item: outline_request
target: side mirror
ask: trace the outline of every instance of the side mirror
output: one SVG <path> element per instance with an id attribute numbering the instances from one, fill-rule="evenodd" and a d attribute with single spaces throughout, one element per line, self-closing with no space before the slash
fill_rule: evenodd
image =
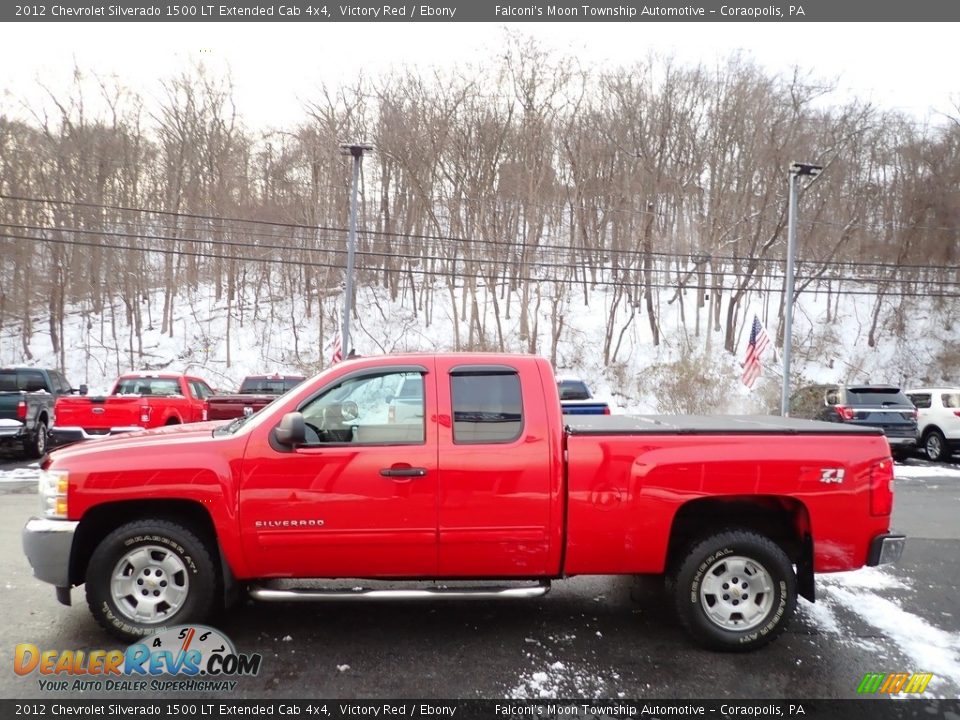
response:
<path id="1" fill-rule="evenodd" d="M 88 385 L 86 384 L 81 384 L 79 388 L 79 395 L 84 396 L 88 394 Z"/>
<path id="2" fill-rule="evenodd" d="M 280 423 L 275 430 L 276 439 L 280 444 L 292 447 L 304 444 L 306 440 L 304 419 L 302 413 L 296 412 L 292 412 L 284 415 Z"/>

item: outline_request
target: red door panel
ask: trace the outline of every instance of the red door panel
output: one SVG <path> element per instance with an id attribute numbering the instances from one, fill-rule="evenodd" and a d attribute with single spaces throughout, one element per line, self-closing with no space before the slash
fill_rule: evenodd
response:
<path id="1" fill-rule="evenodd" d="M 454 440 L 453 419 L 450 414 L 440 415 L 438 427 L 440 475 L 439 520 L 439 575 L 453 577 L 499 577 L 549 575 L 557 571 L 557 558 L 551 551 L 552 499 L 560 489 L 552 472 L 553 464 L 545 403 L 535 368 L 533 373 L 520 374 L 523 391 L 523 426 L 517 439 L 506 442 L 483 442 L 482 430 L 465 444 Z M 450 370 L 457 366 L 456 360 L 438 358 L 437 387 L 439 406 L 448 414 L 452 406 Z M 489 427 L 496 431 L 494 422 Z"/>
<path id="2" fill-rule="evenodd" d="M 285 450 L 271 446 L 268 436 L 273 427 L 260 427 L 248 445 L 242 471 L 239 514 L 244 547 L 254 574 L 263 577 L 405 577 L 435 576 L 437 568 L 437 503 L 438 483 L 435 409 L 436 401 L 433 379 L 429 374 L 424 377 L 424 400 L 426 409 L 424 443 L 379 445 L 349 442 Z M 383 438 L 394 436 L 380 423 L 375 429 Z M 363 431 L 353 436 L 362 439 Z"/>

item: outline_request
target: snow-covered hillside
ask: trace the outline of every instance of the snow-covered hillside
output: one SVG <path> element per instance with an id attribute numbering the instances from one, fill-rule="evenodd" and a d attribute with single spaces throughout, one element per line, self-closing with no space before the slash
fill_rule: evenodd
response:
<path id="1" fill-rule="evenodd" d="M 679 303 L 660 303 L 661 345 L 653 346 L 648 320 L 640 307 L 632 319 L 621 303 L 615 320 L 610 363 L 605 365 L 602 351 L 611 303 L 610 287 L 593 290 L 585 305 L 582 295 L 565 300 L 562 329 L 554 352 L 551 322 L 557 323 L 545 290 L 538 312 L 536 353 L 555 358 L 557 371 L 585 378 L 599 397 L 609 401 L 616 412 L 765 412 L 778 407 L 781 377 L 779 355 L 765 353 L 763 375 L 751 393 L 739 381 L 748 332 L 741 328 L 736 355 L 724 351 L 722 331 L 707 332 L 706 310 L 701 310 L 699 338 L 693 331 L 695 310 L 688 301 L 682 318 Z M 139 357 L 121 304 L 96 317 L 78 306 L 70 309 L 65 327 L 66 373 L 75 386 L 85 382 L 95 391 L 106 391 L 117 373 L 135 369 L 189 370 L 206 377 L 215 388 L 232 389 L 245 374 L 292 371 L 315 372 L 327 366 L 341 305 L 335 291 L 324 301 L 322 319 L 314 300 L 309 316 L 303 298 L 246 298 L 230 307 L 229 338 L 226 301 L 215 302 L 212 289 L 202 288 L 196 295 L 179 298 L 172 337 L 155 326 L 143 329 L 143 357 Z M 827 323 L 827 296 L 806 292 L 798 298 L 794 329 L 794 382 L 863 381 L 902 383 L 957 382 L 952 358 L 960 358 L 960 334 L 930 299 L 908 298 L 897 308 L 897 299 L 882 307 L 876 348 L 866 342 L 876 297 L 852 294 L 841 297 L 836 317 Z M 415 309 L 406 294 L 392 302 L 385 288 L 360 287 L 352 330 L 353 345 L 360 354 L 457 349 L 454 325 L 459 326 L 460 349 L 500 350 L 492 329 L 497 322 L 491 297 L 479 290 L 482 342 L 467 343 L 464 319 L 455 318 L 449 293 L 437 291 L 429 314 Z M 57 366 L 43 317 L 36 317 L 28 360 L 22 348 L 17 327 L 6 326 L 0 339 L 0 365 Z M 512 297 L 513 317 L 507 317 L 503 296 L 499 296 L 500 322 L 506 351 L 527 352 L 531 343 L 519 336 L 518 296 Z M 754 297 L 746 321 L 777 305 L 777 298 Z M 162 293 L 152 295 L 153 308 L 143 316 L 159 317 Z M 768 319 L 768 333 L 777 335 L 776 315 Z"/>

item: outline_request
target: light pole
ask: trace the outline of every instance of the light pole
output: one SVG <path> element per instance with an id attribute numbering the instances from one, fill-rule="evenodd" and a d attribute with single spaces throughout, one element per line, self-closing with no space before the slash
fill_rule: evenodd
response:
<path id="1" fill-rule="evenodd" d="M 805 163 L 792 162 L 789 168 L 789 192 L 788 235 L 786 279 L 785 317 L 783 355 L 783 372 L 781 406 L 781 416 L 788 416 L 790 410 L 789 399 L 793 309 L 795 273 L 794 262 L 796 247 L 797 182 L 799 176 L 816 177 L 823 170 L 822 166 Z"/>
<path id="2" fill-rule="evenodd" d="M 373 150 L 372 146 L 367 144 L 340 144 L 341 154 L 353 156 L 352 190 L 351 195 L 348 246 L 342 328 L 341 334 L 342 342 L 341 346 L 343 355 L 347 357 L 352 349 L 350 342 L 350 318 L 352 309 L 353 283 L 356 243 L 357 223 L 357 201 L 360 169 L 364 153 Z"/>

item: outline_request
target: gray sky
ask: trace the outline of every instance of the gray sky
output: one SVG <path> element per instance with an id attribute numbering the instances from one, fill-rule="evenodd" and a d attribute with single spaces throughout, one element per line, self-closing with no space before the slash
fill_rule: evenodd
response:
<path id="1" fill-rule="evenodd" d="M 504 45 L 506 25 L 499 23 L 348 23 L 50 23 L 9 25 L 0 49 L 0 66 L 6 69 L 0 87 L 33 104 L 40 95 L 37 79 L 56 89 L 68 84 L 74 60 L 82 70 L 116 76 L 148 98 L 158 96 L 158 81 L 199 59 L 215 70 L 229 66 L 236 86 L 238 107 L 249 126 L 287 126 L 301 117 L 301 99 L 310 97 L 321 82 L 336 84 L 355 78 L 360 71 L 371 77 L 406 65 L 422 69 L 464 63 L 483 65 Z M 899 108 L 922 120 L 953 109 L 952 99 L 960 96 L 960 82 L 955 80 L 957 24 L 727 23 L 515 23 L 509 29 L 535 38 L 546 47 L 577 56 L 586 65 L 629 64 L 653 52 L 672 55 L 685 64 L 709 63 L 739 50 L 772 72 L 789 72 L 793 65 L 812 71 L 814 79 L 837 81 L 839 102 L 852 94 L 886 108 Z M 8 94 L 3 100 L 3 110 L 22 113 Z"/>

